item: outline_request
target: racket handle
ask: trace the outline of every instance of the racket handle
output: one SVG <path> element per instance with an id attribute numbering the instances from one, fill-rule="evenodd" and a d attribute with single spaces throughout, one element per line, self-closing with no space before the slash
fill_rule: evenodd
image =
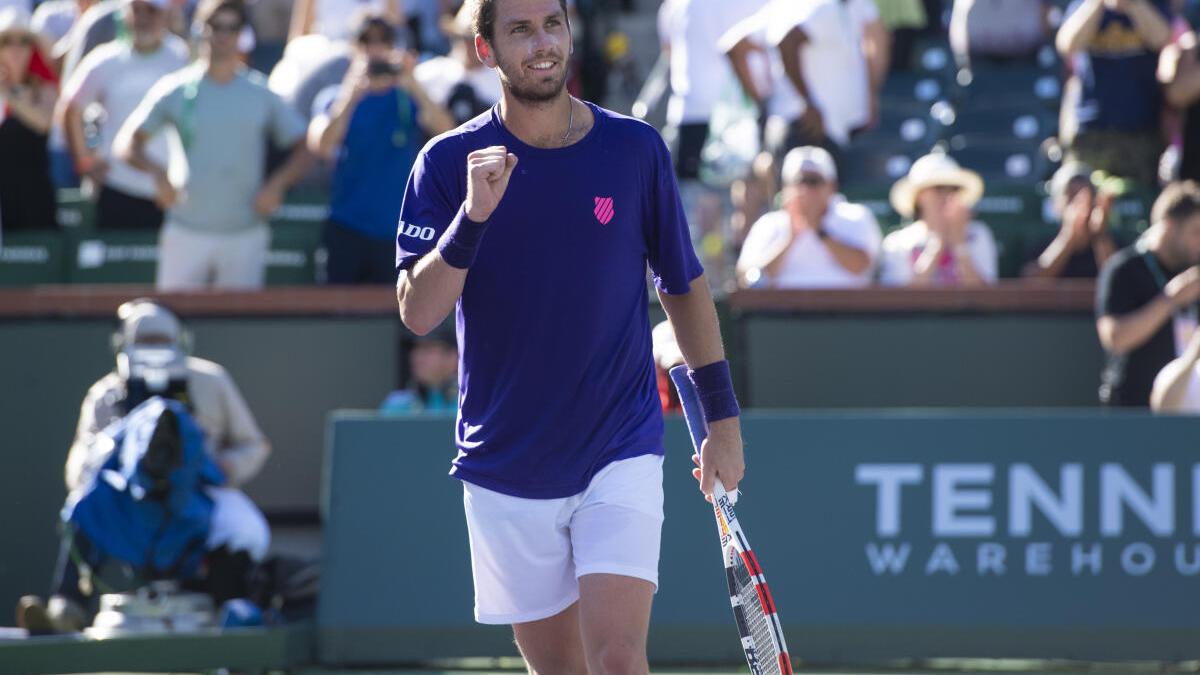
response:
<path id="1" fill-rule="evenodd" d="M 707 427 L 703 412 L 695 386 L 688 375 L 688 367 L 684 365 L 677 365 L 668 372 L 677 389 L 684 415 L 697 455 L 701 452 L 702 443 L 707 438 Z"/>

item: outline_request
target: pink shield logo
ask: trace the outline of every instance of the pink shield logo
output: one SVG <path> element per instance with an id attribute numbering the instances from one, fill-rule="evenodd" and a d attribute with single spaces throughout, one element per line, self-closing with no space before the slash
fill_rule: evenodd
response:
<path id="1" fill-rule="evenodd" d="M 614 215 L 614 206 L 612 197 L 595 197 L 594 215 L 601 224 L 606 225 L 611 221 Z"/>

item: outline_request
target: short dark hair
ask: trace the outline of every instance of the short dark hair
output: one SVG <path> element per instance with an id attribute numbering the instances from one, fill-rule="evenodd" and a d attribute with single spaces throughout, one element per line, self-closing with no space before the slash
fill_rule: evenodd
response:
<path id="1" fill-rule="evenodd" d="M 1180 224 L 1195 215 L 1200 214 L 1200 184 L 1195 181 L 1184 181 L 1174 182 L 1166 186 L 1154 203 L 1151 215 L 1152 223 L 1167 222 L 1174 224 Z"/>
<path id="2" fill-rule="evenodd" d="M 193 26 L 201 29 L 208 24 L 217 13 L 224 11 L 230 11 L 238 14 L 240 25 L 245 26 L 249 21 L 249 14 L 245 2 L 241 0 L 202 0 L 194 14 Z"/>
<path id="3" fill-rule="evenodd" d="M 499 0 L 464 0 L 469 3 L 474 3 L 471 13 L 471 25 L 474 33 L 481 36 L 488 42 L 492 42 L 494 36 L 495 22 L 497 11 L 497 4 Z M 567 15 L 567 0 L 558 0 L 564 15 Z"/>

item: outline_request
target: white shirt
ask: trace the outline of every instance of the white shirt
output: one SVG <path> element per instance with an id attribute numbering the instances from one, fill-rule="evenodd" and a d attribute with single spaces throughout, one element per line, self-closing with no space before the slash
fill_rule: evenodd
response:
<path id="1" fill-rule="evenodd" d="M 713 108 L 723 92 L 733 90 L 735 83 L 733 71 L 723 53 L 717 49 L 717 42 L 730 26 L 750 15 L 762 6 L 766 0 L 666 0 L 660 8 L 658 19 L 660 40 L 670 45 L 670 73 L 671 97 L 668 104 L 667 120 L 669 124 L 707 123 L 712 115 Z"/>
<path id="2" fill-rule="evenodd" d="M 321 34 L 333 40 L 349 40 L 355 27 L 353 24 L 362 14 L 366 10 L 383 14 L 386 10 L 385 0 L 315 0 L 314 15 L 312 32 Z"/>
<path id="3" fill-rule="evenodd" d="M 454 87 L 461 83 L 466 83 L 473 89 L 480 103 L 490 106 L 499 101 L 502 95 L 502 89 L 499 78 L 495 70 L 485 67 L 468 70 L 456 59 L 449 57 L 435 57 L 417 65 L 412 74 L 426 92 L 432 101 L 440 106 L 447 106 Z M 458 120 L 468 119 L 473 116 L 464 111 L 450 110 L 453 117 Z"/>
<path id="4" fill-rule="evenodd" d="M 151 199 L 157 194 L 153 176 L 137 170 L 112 156 L 112 143 L 118 131 L 156 82 L 166 75 L 185 67 L 188 62 L 187 45 L 179 37 L 168 34 L 159 50 L 149 54 L 136 53 L 128 41 L 116 40 L 99 46 L 88 55 L 64 85 L 63 98 L 82 109 L 95 103 L 104 109 L 104 117 L 100 125 L 99 155 L 110 164 L 105 184 L 121 192 L 144 199 Z M 166 136 L 157 133 L 147 145 L 146 152 L 151 159 L 163 166 L 167 165 L 169 155 Z"/>
<path id="5" fill-rule="evenodd" d="M 862 274 L 854 274 L 839 264 L 827 246 L 810 227 L 792 239 L 790 216 L 783 210 L 769 212 L 756 221 L 748 234 L 737 263 L 739 273 L 764 266 L 772 260 L 784 246 L 788 247 L 777 274 L 771 281 L 771 288 L 862 288 L 871 285 L 874 264 L 879 254 L 882 237 L 881 231 L 872 213 L 864 206 L 847 202 L 839 195 L 835 195 L 821 225 L 831 239 L 864 252 L 871 259 L 871 264 Z"/>
<path id="6" fill-rule="evenodd" d="M 880 265 L 880 283 L 887 286 L 904 286 L 910 284 L 914 276 L 914 266 L 929 240 L 929 231 L 924 222 L 918 221 L 888 235 L 883 241 Z M 968 225 L 966 243 L 973 266 L 982 279 L 990 284 L 998 279 L 998 256 L 996 244 L 990 229 L 983 223 L 976 221 Z M 953 285 L 957 274 L 951 259 L 945 256 L 939 264 L 936 285 Z"/>
<path id="7" fill-rule="evenodd" d="M 53 55 L 65 54 L 66 44 L 60 45 L 60 41 L 68 34 L 80 14 L 77 0 L 48 0 L 38 6 L 32 16 L 30 26 L 33 31 L 43 36 L 53 47 Z"/>
<path id="8" fill-rule="evenodd" d="M 800 28 L 808 39 L 801 51 L 802 73 L 810 95 L 822 112 L 827 135 L 840 146 L 848 142 L 850 130 L 863 126 L 869 119 L 869 74 L 862 46 L 864 26 L 879 19 L 878 9 L 873 0 L 776 0 L 776 15 L 768 27 L 767 42 L 776 49 L 793 28 Z"/>
<path id="9" fill-rule="evenodd" d="M 803 101 L 786 77 L 778 49 L 771 46 L 767 40 L 769 27 L 780 19 L 781 13 L 792 12 L 791 5 L 796 0 L 772 0 L 758 11 L 734 25 L 718 40 L 718 50 L 723 54 L 727 53 L 743 39 L 758 47 L 760 51 L 751 53 L 748 63 L 751 75 L 760 91 L 766 95 L 767 110 L 768 116 L 788 121 L 798 118 L 803 111 Z"/>

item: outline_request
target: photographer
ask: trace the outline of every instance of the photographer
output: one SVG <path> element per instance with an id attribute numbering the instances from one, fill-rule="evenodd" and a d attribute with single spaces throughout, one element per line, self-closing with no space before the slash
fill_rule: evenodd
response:
<path id="1" fill-rule="evenodd" d="M 225 483 L 203 488 L 213 505 L 205 546 L 210 593 L 224 598 L 245 595 L 244 580 L 252 562 L 264 559 L 271 536 L 264 516 L 239 487 L 251 480 L 262 468 L 271 450 L 234 382 L 221 365 L 185 354 L 183 329 L 175 314 L 151 300 L 139 299 L 124 303 L 117 311 L 121 325 L 114 339 L 117 368 L 90 387 L 82 405 L 76 436 L 69 453 L 65 470 L 66 487 L 75 496 L 87 491 L 98 471 L 111 458 L 113 423 L 127 419 L 128 414 L 153 395 L 181 402 L 203 433 L 204 449 L 223 475 Z M 80 629 L 86 616 L 85 598 L 77 592 L 79 573 L 67 555 L 90 547 L 68 531 L 49 605 L 31 596 L 23 599 L 18 613 L 28 627 L 59 632 Z"/>
<path id="2" fill-rule="evenodd" d="M 355 34 L 354 56 L 343 82 L 317 96 L 308 137 L 309 147 L 315 155 L 336 161 L 332 185 L 331 205 L 324 236 L 327 253 L 327 279 L 330 284 L 395 283 L 395 237 L 404 183 L 426 138 L 447 131 L 455 125 L 447 110 L 433 103 L 412 75 L 412 61 L 395 48 L 395 28 L 382 15 L 370 14 L 363 17 Z"/>

